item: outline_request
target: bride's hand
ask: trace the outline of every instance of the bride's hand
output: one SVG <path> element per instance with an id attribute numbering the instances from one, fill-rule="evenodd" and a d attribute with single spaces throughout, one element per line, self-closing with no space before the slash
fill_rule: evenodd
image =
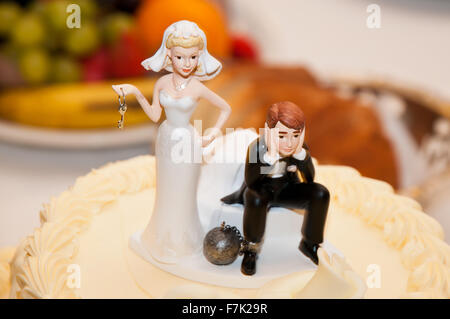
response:
<path id="1" fill-rule="evenodd" d="M 132 94 L 137 95 L 135 94 L 139 91 L 138 90 L 134 85 L 128 84 L 121 84 L 119 85 L 112 85 L 113 90 L 120 96 Z"/>
<path id="2" fill-rule="evenodd" d="M 213 135 L 206 135 L 208 136 L 203 136 L 202 139 L 202 147 L 206 147 L 210 144 L 212 143 L 215 138 L 215 136 Z"/>
<path id="3" fill-rule="evenodd" d="M 215 127 L 210 129 L 206 131 L 208 131 L 208 134 L 203 136 L 202 139 L 202 147 L 206 147 L 213 142 L 215 138 L 221 135 L 221 130 Z"/>

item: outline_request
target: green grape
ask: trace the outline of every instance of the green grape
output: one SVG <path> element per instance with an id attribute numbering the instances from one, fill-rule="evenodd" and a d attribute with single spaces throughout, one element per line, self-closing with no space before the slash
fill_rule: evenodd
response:
<path id="1" fill-rule="evenodd" d="M 43 13 L 47 22 L 53 32 L 60 33 L 64 32 L 68 29 L 67 26 L 66 21 L 69 14 L 66 12 L 68 5 L 72 2 L 64 0 L 56 0 L 58 1 L 52 0 L 54 1 L 49 1 L 44 3 Z"/>
<path id="2" fill-rule="evenodd" d="M 80 7 L 82 20 L 82 24 L 83 23 L 85 19 L 86 21 L 90 20 L 95 19 L 98 13 L 98 7 L 96 2 L 92 0 L 72 0 L 71 3 L 78 4 Z"/>
<path id="3" fill-rule="evenodd" d="M 95 51 L 99 47 L 100 43 L 100 37 L 99 32 L 97 27 L 94 23 L 86 22 L 81 24 L 81 28 L 77 29 L 78 28 L 71 29 L 68 31 L 64 39 L 64 47 L 68 53 L 78 57 L 86 56 Z"/>
<path id="4" fill-rule="evenodd" d="M 15 3 L 11 2 L 3 2 L 5 3 L 0 3 L 0 36 L 4 36 L 8 35 L 18 20 L 21 14 L 21 11 L 20 6 Z"/>
<path id="5" fill-rule="evenodd" d="M 38 1 L 33 1 L 27 6 L 28 12 L 31 12 L 37 14 L 41 16 L 44 16 L 45 12 L 46 4 L 48 2 Z"/>
<path id="6" fill-rule="evenodd" d="M 28 83 L 33 84 L 39 84 L 44 82 L 48 80 L 50 69 L 50 57 L 46 51 L 38 48 L 32 48 L 30 49 L 26 49 L 21 55 L 19 59 L 19 68 L 21 73 L 23 77 Z"/>
<path id="7" fill-rule="evenodd" d="M 46 30 L 45 25 L 42 19 L 39 15 L 32 13 L 27 13 L 20 18 L 17 22 L 15 26 L 11 31 L 11 39 L 14 44 L 20 47 L 26 47 L 35 46 L 41 44 L 44 40 L 46 36 Z"/>
<path id="8" fill-rule="evenodd" d="M 53 60 L 51 79 L 56 82 L 71 82 L 80 81 L 82 74 L 81 65 L 74 59 L 70 57 L 62 56 L 56 56 Z"/>
<path id="9" fill-rule="evenodd" d="M 113 44 L 118 41 L 122 33 L 131 30 L 134 26 L 134 20 L 132 15 L 125 13 L 121 13 L 117 12 L 119 13 L 114 13 L 106 17 L 103 24 L 102 29 L 103 36 L 105 40 L 105 42 L 109 44 Z"/>
<path id="10" fill-rule="evenodd" d="M 10 59 L 15 60 L 17 57 L 17 53 L 21 51 L 20 50 L 17 46 L 10 42 L 5 42 L 0 48 L 0 55 L 1 55 Z"/>

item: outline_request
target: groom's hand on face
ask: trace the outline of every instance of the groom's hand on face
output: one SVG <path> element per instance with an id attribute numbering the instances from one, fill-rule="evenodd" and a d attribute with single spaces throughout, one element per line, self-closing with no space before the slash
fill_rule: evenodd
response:
<path id="1" fill-rule="evenodd" d="M 279 150 L 279 129 L 275 127 L 270 129 L 266 122 L 265 127 L 265 136 L 266 140 L 265 140 L 268 150 L 269 156 L 274 157 L 278 156 Z"/>
<path id="2" fill-rule="evenodd" d="M 299 142 L 295 151 L 294 150 L 294 154 L 297 154 L 301 152 L 303 147 L 304 141 L 305 131 L 305 127 L 304 127 L 301 133 Z"/>

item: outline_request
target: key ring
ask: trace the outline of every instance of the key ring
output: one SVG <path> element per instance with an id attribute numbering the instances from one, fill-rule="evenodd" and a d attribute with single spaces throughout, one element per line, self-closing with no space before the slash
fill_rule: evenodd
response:
<path id="1" fill-rule="evenodd" d="M 123 91 L 123 88 L 120 88 L 120 89 L 122 93 L 122 100 L 120 95 L 118 96 L 119 104 L 119 114 L 121 115 L 121 119 L 119 120 L 117 125 L 119 129 L 123 129 L 124 120 L 124 116 L 127 110 L 125 95 Z"/>
<path id="2" fill-rule="evenodd" d="M 122 96 L 120 95 L 118 95 L 118 98 L 120 107 L 122 107 L 126 105 L 126 101 L 124 91 L 123 93 L 123 88 L 120 88 L 121 92 L 122 92 Z M 122 97 L 122 101 L 121 99 Z"/>

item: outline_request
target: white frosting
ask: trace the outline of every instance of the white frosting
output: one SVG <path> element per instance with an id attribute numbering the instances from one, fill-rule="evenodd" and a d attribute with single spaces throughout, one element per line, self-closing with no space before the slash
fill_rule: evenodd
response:
<path id="1" fill-rule="evenodd" d="M 365 284 L 361 277 L 355 272 L 345 260 L 345 259 L 336 254 L 329 256 L 320 248 L 318 253 L 319 259 L 319 267 L 312 278 L 303 289 L 294 293 L 294 298 L 341 298 L 348 298 L 350 299 L 363 298 L 367 289 Z"/>
<path id="2" fill-rule="evenodd" d="M 75 239 L 78 229 L 68 224 L 65 219 L 64 221 L 60 223 L 50 222 L 44 223 L 41 228 L 35 229 L 34 235 L 27 237 L 24 249 L 28 256 L 39 256 L 46 253 L 59 253 L 69 258 L 74 256 L 78 248 Z"/>
<path id="3" fill-rule="evenodd" d="M 115 200 L 122 194 L 133 193 L 155 185 L 154 157 L 137 157 L 120 164 L 109 164 L 98 170 L 94 170 L 88 175 L 78 178 L 74 186 L 70 189 L 51 201 L 40 213 L 42 226 L 22 242 L 13 261 L 12 271 L 13 275 L 11 297 L 28 298 L 64 298 L 77 297 L 76 291 L 67 287 L 66 283 L 70 275 L 67 269 L 77 250 L 76 235 L 88 227 L 93 216 L 99 212 L 103 206 Z"/>
<path id="4" fill-rule="evenodd" d="M 24 262 L 16 275 L 16 279 L 19 287 L 18 298 L 29 299 L 67 298 L 76 298 L 77 296 L 76 292 L 67 285 L 68 273 L 67 271 L 70 264 L 70 260 L 62 255 L 57 253 L 46 252 L 38 256 L 27 256 Z"/>
<path id="5" fill-rule="evenodd" d="M 421 211 L 420 205 L 413 200 L 393 193 L 392 189 L 388 184 L 368 178 L 360 177 L 356 170 L 335 167 L 323 167 L 318 171 L 317 180 L 331 189 L 331 196 L 336 203 L 347 211 L 360 216 L 366 223 L 383 231 L 385 241 L 401 252 L 402 261 L 404 265 L 410 272 L 407 289 L 410 297 L 415 293 L 422 292 L 429 295 L 431 290 L 435 296 L 450 296 L 450 247 L 442 241 L 444 235 L 441 225 L 435 220 Z M 328 168 L 334 170 L 330 177 L 324 174 Z"/>
<path id="6" fill-rule="evenodd" d="M 9 292 L 10 286 L 10 267 L 9 263 L 5 262 L 0 262 L 0 298 L 5 298 Z"/>
<path id="7" fill-rule="evenodd" d="M 68 288 L 66 284 L 69 274 L 66 270 L 77 252 L 76 238 L 85 231 L 95 217 L 106 204 L 112 203 L 125 194 L 131 194 L 155 187 L 155 159 L 150 156 L 142 156 L 125 161 L 107 165 L 77 180 L 72 188 L 50 202 L 41 213 L 42 226 L 32 235 L 22 242 L 11 265 L 12 279 L 11 296 L 23 298 L 42 298 L 77 297 L 77 292 Z M 402 297 L 450 297 L 450 247 L 442 241 L 443 233 L 441 226 L 433 219 L 422 212 L 419 204 L 412 200 L 394 194 L 392 188 L 386 183 L 363 177 L 355 170 L 347 167 L 318 165 L 316 169 L 317 182 L 325 185 L 331 191 L 331 210 L 344 211 L 358 218 L 380 234 L 381 238 L 397 252 L 408 275 L 407 285 L 404 290 Z M 174 289 L 167 296 L 180 296 L 184 290 L 180 285 L 175 285 Z M 0 285 L 4 280 L 7 266 L 0 264 Z M 347 274 L 348 281 L 352 277 L 345 267 L 335 274 Z M 350 290 L 347 296 L 358 296 L 360 289 Z M 307 282 L 310 278 L 303 274 L 301 279 Z M 335 265 L 341 265 L 343 261 L 337 260 Z"/>
<path id="8" fill-rule="evenodd" d="M 0 250 L 0 299 L 5 298 L 7 298 L 11 287 L 10 274 L 10 267 L 11 269 L 10 263 L 9 263 L 12 258 L 15 251 L 15 249 L 13 248 L 6 248 Z"/>
<path id="9" fill-rule="evenodd" d="M 289 298 L 304 299 L 327 298 L 353 298 L 363 298 L 366 291 L 366 286 L 360 276 L 354 272 L 345 260 L 345 259 L 335 254 L 330 257 L 323 249 L 319 249 L 318 255 L 319 257 L 319 265 L 317 270 L 310 279 L 308 274 L 300 272 L 288 275 L 282 278 L 273 281 L 265 285 L 258 293 L 258 298 Z"/>
<path id="10" fill-rule="evenodd" d="M 86 198 L 82 198 L 70 191 L 66 191 L 56 198 L 52 198 L 49 204 L 45 204 L 43 210 L 41 210 L 40 215 L 41 224 L 48 222 L 52 222 L 56 223 L 60 222 L 65 224 L 78 230 L 82 230 L 89 225 L 92 215 L 92 210 L 86 206 L 90 205 Z"/>

